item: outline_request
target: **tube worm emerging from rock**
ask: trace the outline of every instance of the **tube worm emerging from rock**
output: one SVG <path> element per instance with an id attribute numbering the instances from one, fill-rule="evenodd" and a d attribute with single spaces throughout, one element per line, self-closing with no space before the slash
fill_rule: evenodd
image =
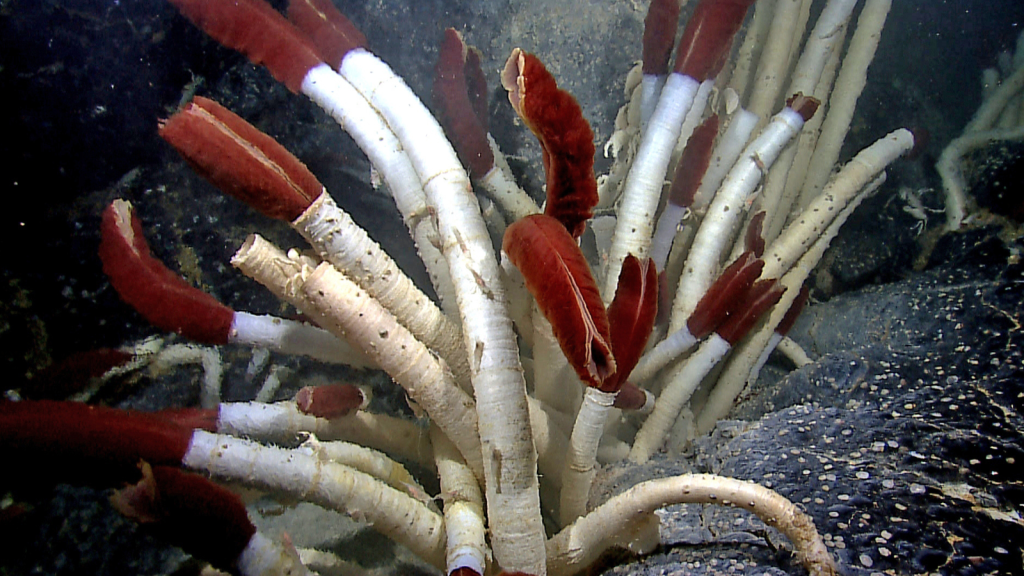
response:
<path id="1" fill-rule="evenodd" d="M 527 287 L 536 300 L 542 312 L 552 325 L 552 330 L 567 358 L 581 380 L 592 386 L 599 386 L 617 371 L 616 364 L 612 354 L 608 319 L 586 260 L 575 241 L 561 222 L 548 215 L 535 215 L 520 220 L 507 229 L 503 242 L 503 249 L 511 261 L 523 274 Z"/>
<path id="2" fill-rule="evenodd" d="M 593 216 L 593 208 L 598 202 L 597 186 L 593 168 L 594 147 L 593 133 L 576 100 L 566 91 L 559 89 L 554 79 L 537 57 L 517 49 L 513 50 L 502 73 L 502 84 L 508 92 L 509 100 L 517 113 L 531 129 L 541 144 L 547 181 L 547 201 L 544 213 L 561 222 L 575 239 L 582 234 L 586 222 Z"/>

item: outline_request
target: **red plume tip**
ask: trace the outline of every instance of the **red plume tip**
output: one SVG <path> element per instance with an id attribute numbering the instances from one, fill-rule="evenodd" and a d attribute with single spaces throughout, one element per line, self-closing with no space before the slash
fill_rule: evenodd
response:
<path id="1" fill-rule="evenodd" d="M 757 281 L 748 291 L 743 301 L 743 308 L 730 316 L 715 332 L 733 346 L 744 337 L 762 315 L 766 311 L 777 303 L 785 291 L 785 287 L 778 283 L 777 278 Z"/>
<path id="2" fill-rule="evenodd" d="M 435 68 L 433 95 L 439 119 L 451 139 L 460 159 L 467 166 L 473 178 L 482 178 L 494 167 L 494 158 L 487 137 L 486 85 L 476 52 L 465 44 L 460 33 L 449 27 L 445 32 L 440 48 L 439 59 Z"/>
<path id="3" fill-rule="evenodd" d="M 687 24 L 677 50 L 675 71 L 701 81 L 716 76 L 724 64 L 726 55 L 730 49 L 733 37 L 741 26 L 749 7 L 755 0 L 701 0 Z"/>
<path id="4" fill-rule="evenodd" d="M 781 335 L 787 335 L 795 323 L 806 304 L 809 298 L 809 289 L 805 284 L 797 296 L 792 303 L 781 321 L 774 331 Z"/>
<path id="5" fill-rule="evenodd" d="M 755 257 L 759 258 L 763 255 L 765 248 L 765 242 L 762 231 L 764 221 L 766 217 L 766 212 L 762 210 L 757 213 L 752 217 L 748 227 L 745 239 L 745 250 L 753 253 Z"/>
<path id="6" fill-rule="evenodd" d="M 713 151 L 714 141 L 719 129 L 719 118 L 717 114 L 713 114 L 694 130 L 679 160 L 672 183 L 669 199 L 672 204 L 677 206 L 688 207 L 692 204 L 696 193 L 709 166 Z"/>
<path id="7" fill-rule="evenodd" d="M 700 339 L 706 336 L 740 308 L 744 302 L 744 296 L 750 289 L 763 270 L 764 262 L 754 256 L 753 252 L 748 251 L 744 253 L 725 269 L 700 300 L 687 321 L 687 328 L 695 338 Z"/>
<path id="8" fill-rule="evenodd" d="M 219 302 L 211 296 L 193 287 L 165 267 L 162 263 L 151 256 L 142 232 L 141 225 L 130 203 L 124 200 L 115 200 L 104 212 L 101 225 L 101 240 L 99 250 L 104 272 L 121 298 L 154 325 L 162 329 L 180 334 L 188 339 L 203 343 L 218 345 L 227 343 L 235 312 Z"/>
<path id="9" fill-rule="evenodd" d="M 806 96 L 802 93 L 798 93 L 787 99 L 787 106 L 797 112 L 802 118 L 806 123 L 815 113 L 820 105 L 820 101 L 812 96 Z"/>
<path id="10" fill-rule="evenodd" d="M 334 384 L 321 386 L 307 386 L 299 390 L 296 396 L 296 403 L 299 410 L 305 414 L 327 419 L 338 418 L 365 407 L 368 401 L 361 388 L 348 384 Z"/>
<path id="11" fill-rule="evenodd" d="M 624 260 L 614 298 L 607 311 L 611 336 L 611 345 L 617 368 L 616 373 L 601 384 L 599 388 L 604 392 L 614 392 L 618 390 L 637 363 L 645 347 L 657 316 L 658 300 L 658 274 L 653 260 L 649 258 L 643 261 L 630 254 Z"/>
<path id="12" fill-rule="evenodd" d="M 643 74 L 663 75 L 667 73 L 669 60 L 673 46 L 680 13 L 679 0 L 652 0 L 644 22 L 643 45 Z"/>
<path id="13" fill-rule="evenodd" d="M 321 54 L 301 33 L 267 3 L 261 0 L 170 0 L 181 13 L 221 45 L 241 52 L 255 64 L 264 65 L 277 80 L 283 83 L 294 93 L 298 93 L 309 70 L 322 62 Z"/>
<path id="14" fill-rule="evenodd" d="M 509 93 L 509 99 L 517 113 L 531 129 L 541 143 L 547 180 L 547 199 L 545 213 L 561 222 L 575 239 L 580 236 L 598 201 L 597 186 L 593 168 L 595 150 L 593 133 L 576 100 L 567 92 L 558 88 L 554 79 L 541 62 L 534 55 L 526 53 L 517 48 L 513 50 L 502 73 L 502 84 Z"/>

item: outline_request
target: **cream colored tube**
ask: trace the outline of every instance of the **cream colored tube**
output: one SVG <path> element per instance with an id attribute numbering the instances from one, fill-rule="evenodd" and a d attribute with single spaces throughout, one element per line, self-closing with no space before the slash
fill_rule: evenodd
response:
<path id="1" fill-rule="evenodd" d="M 296 254 L 291 257 L 262 237 L 254 234 L 249 236 L 231 260 L 232 265 L 267 288 L 276 296 L 312 318 L 318 315 L 311 303 L 302 294 L 289 289 L 289 283 L 292 277 L 300 271 L 303 265 L 316 264 Z M 338 361 L 357 367 L 377 367 L 363 352 L 354 348 L 343 340 L 331 335 L 328 342 L 313 341 L 311 337 L 303 337 L 303 342 L 295 342 L 293 346 L 300 346 L 310 350 L 323 350 L 325 353 L 309 353 L 311 357 L 327 361 Z M 292 339 L 301 335 L 293 334 Z"/>
<path id="2" fill-rule="evenodd" d="M 495 255 L 467 175 L 439 125 L 399 76 L 371 53 L 358 49 L 347 53 L 339 70 L 377 109 L 402 143 L 422 183 L 428 202 L 437 215 L 440 240 L 456 290 L 479 416 L 490 532 L 496 561 L 504 570 L 521 571 L 541 576 L 544 572 L 543 545 L 545 536 L 540 511 L 535 449 L 530 435 L 525 383 Z"/>
<path id="3" fill-rule="evenodd" d="M 740 394 L 749 383 L 748 378 L 777 327 L 799 293 L 802 286 L 843 224 L 864 199 L 872 194 L 885 180 L 884 172 L 857 194 L 855 198 L 842 208 L 826 230 L 800 259 L 780 280 L 787 290 L 772 310 L 768 319 L 757 331 L 746 338 L 731 356 L 700 411 L 696 416 L 696 435 L 702 435 L 710 431 L 721 418 L 725 418 Z"/>
<path id="4" fill-rule="evenodd" d="M 432 426 L 431 431 L 432 442 L 435 447 L 437 469 L 440 482 L 441 496 L 444 506 L 445 530 L 447 535 L 445 573 L 450 574 L 459 569 L 466 568 L 481 576 L 487 573 L 487 560 L 490 556 L 485 540 L 485 527 L 482 494 L 474 476 L 457 449 L 438 427 Z"/>
<path id="5" fill-rule="evenodd" d="M 292 224 L 309 242 L 320 255 L 362 288 L 386 309 L 421 342 L 445 359 L 460 385 L 469 388 L 469 367 L 460 328 L 447 317 L 433 301 L 422 292 L 383 249 L 325 192 L 318 197 Z"/>
<path id="6" fill-rule="evenodd" d="M 659 508 L 679 503 L 710 504 L 740 507 L 753 513 L 770 526 L 777 528 L 794 544 L 797 556 L 812 576 L 834 576 L 837 572 L 835 562 L 817 531 L 811 518 L 791 502 L 774 491 L 751 482 L 704 474 L 692 474 L 643 482 L 612 498 L 553 537 L 547 544 L 548 570 L 552 576 L 569 576 L 586 568 L 602 553 L 610 547 L 621 543 L 623 528 L 639 522 Z"/>
<path id="7" fill-rule="evenodd" d="M 950 231 L 958 231 L 967 215 L 967 183 L 962 170 L 962 158 L 966 153 L 995 141 L 1024 139 L 1024 125 L 1010 129 L 998 129 L 967 133 L 951 141 L 943 151 L 936 164 L 936 168 L 942 180 L 945 196 L 946 228 Z"/>
<path id="8" fill-rule="evenodd" d="M 834 218 L 866 185 L 877 177 L 887 166 L 914 146 L 914 136 L 906 129 L 899 129 L 880 139 L 860 152 L 846 164 L 822 192 L 781 234 L 765 251 L 765 267 L 762 273 L 762 278 L 780 278 L 826 230 Z"/>
<path id="9" fill-rule="evenodd" d="M 806 207 L 824 188 L 836 164 L 855 111 L 857 101 L 867 81 L 867 71 L 874 57 L 891 4 L 892 0 L 867 0 L 862 11 L 835 84 L 815 151 L 800 196 L 800 208 Z"/>
<path id="10" fill-rule="evenodd" d="M 441 517 L 416 500 L 363 473 L 341 465 L 322 461 L 306 451 L 263 446 L 255 442 L 196 430 L 182 464 L 188 468 L 207 472 L 220 479 L 243 482 L 249 485 L 285 493 L 299 499 L 316 503 L 327 508 L 363 518 L 380 533 L 405 546 L 422 559 L 437 567 L 444 567 L 444 531 Z"/>
<path id="11" fill-rule="evenodd" d="M 755 75 L 751 94 L 746 108 L 757 115 L 761 121 L 761 125 L 766 124 L 770 115 L 777 109 L 790 61 L 790 54 L 796 50 L 802 31 L 797 29 L 803 0 L 777 0 L 772 23 L 763 47 Z"/>
<path id="12" fill-rule="evenodd" d="M 219 406 L 217 428 L 220 433 L 287 444 L 303 433 L 311 433 L 321 440 L 344 440 L 379 450 L 398 458 L 415 463 L 429 470 L 434 467 L 433 449 L 426 430 L 408 420 L 361 411 L 339 418 L 329 420 L 304 414 L 298 410 L 295 403 L 290 401 L 270 404 L 252 402 L 238 403 L 223 403 Z"/>
<path id="13" fill-rule="evenodd" d="M 577 518 L 585 514 L 590 491 L 596 472 L 598 447 L 605 428 L 616 394 L 604 392 L 589 386 L 584 394 L 582 405 L 577 415 L 570 439 L 570 443 L 562 476 L 562 484 L 560 500 L 560 521 L 563 526 L 571 523 Z"/>
<path id="14" fill-rule="evenodd" d="M 446 434 L 458 448 L 479 478 L 483 479 L 483 468 L 473 399 L 456 385 L 442 363 L 386 310 L 363 290 L 328 263 L 323 263 L 314 271 L 307 274 L 301 288 L 322 313 L 326 329 L 359 346 L 391 376 Z"/>

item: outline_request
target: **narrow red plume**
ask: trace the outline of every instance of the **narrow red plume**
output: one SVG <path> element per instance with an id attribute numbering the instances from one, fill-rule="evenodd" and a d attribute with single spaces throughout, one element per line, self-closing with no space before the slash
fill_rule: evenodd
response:
<path id="1" fill-rule="evenodd" d="M 255 64 L 264 65 L 277 80 L 283 83 L 294 93 L 298 93 L 302 83 L 309 70 L 322 62 L 321 54 L 301 33 L 267 3 L 261 0 L 169 0 L 181 13 L 221 45 L 241 52 Z"/>
<path id="2" fill-rule="evenodd" d="M 744 296 L 750 289 L 763 270 L 764 262 L 749 251 L 742 254 L 724 270 L 699 301 L 687 321 L 687 327 L 691 335 L 699 340 L 709 334 L 744 304 Z"/>
<path id="3" fill-rule="evenodd" d="M 679 0 L 652 0 L 644 21 L 643 46 L 642 57 L 644 74 L 662 75 L 667 73 L 669 60 L 674 43 L 680 12 Z"/>
<path id="4" fill-rule="evenodd" d="M 523 274 L 527 288 L 534 297 L 541 311 L 551 324 L 556 337 L 566 357 L 581 379 L 591 386 L 599 386 L 617 371 L 611 348 L 608 321 L 598 289 L 583 255 L 575 241 L 560 222 L 549 216 L 538 214 L 521 219 L 507 228 L 503 241 L 503 248 L 509 259 Z"/>
<path id="5" fill-rule="evenodd" d="M 134 476 L 137 464 L 142 459 L 157 464 L 179 466 L 187 450 L 192 436 L 192 429 L 168 421 L 156 415 L 88 405 L 76 402 L 32 401 L 0 401 L 0 443 L 3 447 L 9 469 L 27 476 L 51 472 L 56 475 L 46 480 L 79 483 L 119 483 Z"/>
<path id="6" fill-rule="evenodd" d="M 568 92 L 559 89 L 553 77 L 536 57 L 517 49 L 513 50 L 502 73 L 502 85 L 508 92 L 512 106 L 539 140 L 543 150 L 543 157 L 547 180 L 547 199 L 545 213 L 561 222 L 575 239 L 582 234 L 586 223 L 593 215 L 592 211 L 598 200 L 597 187 L 593 164 L 595 150 L 593 133 L 577 102 Z"/>
<path id="7" fill-rule="evenodd" d="M 627 381 L 621 385 L 613 403 L 613 407 L 623 410 L 634 411 L 644 409 L 652 409 L 655 399 L 653 394 L 646 390 L 644 390 Z"/>
<path id="8" fill-rule="evenodd" d="M 169 270 L 159 261 L 152 257 L 142 233 L 141 224 L 129 202 L 120 199 L 114 201 L 104 212 L 101 225 L 101 238 L 99 253 L 104 271 L 121 298 L 154 325 L 164 330 L 177 333 L 191 340 L 208 344 L 226 344 L 235 312 L 209 295 L 193 287 Z"/>
<path id="9" fill-rule="evenodd" d="M 658 302 L 658 274 L 653 260 L 649 258 L 641 261 L 630 253 L 623 262 L 614 298 L 607 311 L 611 334 L 611 345 L 617 368 L 616 373 L 600 386 L 602 392 L 617 392 L 638 361 L 645 347 L 657 316 Z"/>
<path id="10" fill-rule="evenodd" d="M 433 94 L 439 120 L 455 147 L 460 159 L 474 178 L 482 178 L 494 167 L 494 157 L 487 138 L 486 100 L 481 108 L 479 100 L 486 97 L 486 89 L 478 86 L 482 73 L 479 69 L 479 58 L 475 56 L 476 72 L 472 71 L 469 55 L 476 53 L 465 44 L 460 33 L 451 28 L 447 28 L 441 44 L 438 63 L 435 68 Z M 475 78 L 472 91 L 469 82 L 469 77 Z"/>
<path id="11" fill-rule="evenodd" d="M 820 101 L 812 96 L 806 96 L 802 93 L 798 93 L 787 99 L 787 106 L 797 112 L 803 119 L 805 123 L 812 118 L 820 105 Z"/>
<path id="12" fill-rule="evenodd" d="M 256 529 L 249 519 L 245 505 L 238 495 L 202 476 L 167 466 L 152 466 L 144 461 L 140 466 L 143 480 L 114 492 L 110 499 L 113 506 L 123 515 L 145 526 L 148 531 L 222 570 L 234 570 L 240 554 L 244 551 Z"/>
<path id="13" fill-rule="evenodd" d="M 749 7 L 756 0 L 702 0 L 695 9 L 687 24 L 677 50 L 675 67 L 675 71 L 701 81 L 716 76 L 725 61 L 725 56 L 731 48 L 732 39 L 742 24 Z"/>
<path id="14" fill-rule="evenodd" d="M 778 334 L 785 335 L 791 330 L 806 304 L 809 298 L 809 289 L 805 284 L 798 295 L 794 300 L 778 325 L 775 330 Z"/>
<path id="15" fill-rule="evenodd" d="M 325 60 L 333 67 L 339 67 L 342 60 L 349 51 L 366 47 L 366 39 L 359 29 L 328 0 L 292 0 L 289 4 L 287 12 L 288 20 L 304 33 L 323 55 Z"/>
<path id="16" fill-rule="evenodd" d="M 759 258 L 763 255 L 765 248 L 765 242 L 762 231 L 764 221 L 766 216 L 766 212 L 762 210 L 755 214 L 750 221 L 745 238 L 745 250 L 753 253 L 755 257 Z"/>
<path id="17" fill-rule="evenodd" d="M 762 314 L 777 303 L 785 291 L 785 287 L 778 283 L 777 278 L 757 281 L 747 292 L 743 301 L 743 306 L 729 317 L 725 322 L 716 329 L 717 334 L 734 346 L 755 324 Z"/>
<path id="18" fill-rule="evenodd" d="M 689 139 L 677 165 L 670 192 L 669 201 L 676 206 L 689 207 L 692 203 L 695 195 L 710 164 L 714 145 L 714 141 L 719 129 L 719 118 L 717 114 L 713 114 L 702 123 L 693 133 Z"/>
<path id="19" fill-rule="evenodd" d="M 196 97 L 190 104 L 159 125 L 159 135 L 179 152 L 195 171 L 224 192 L 248 204 L 268 217 L 290 221 L 296 219 L 323 191 L 323 186 L 306 166 L 273 139 L 219 104 L 207 98 Z"/>
<path id="20" fill-rule="evenodd" d="M 350 384 L 332 384 L 319 386 L 307 386 L 300 389 L 296 396 L 296 403 L 299 410 L 305 414 L 328 419 L 341 417 L 364 407 L 368 400 L 360 388 Z"/>

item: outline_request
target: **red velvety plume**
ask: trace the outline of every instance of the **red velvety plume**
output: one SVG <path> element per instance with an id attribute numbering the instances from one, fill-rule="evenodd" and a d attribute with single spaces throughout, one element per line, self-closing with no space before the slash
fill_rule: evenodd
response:
<path id="1" fill-rule="evenodd" d="M 296 403 L 299 410 L 305 414 L 328 419 L 341 417 L 364 407 L 368 401 L 360 387 L 348 384 L 333 384 L 320 386 L 307 386 L 300 389 L 296 396 Z"/>
<path id="2" fill-rule="evenodd" d="M 294 93 L 298 92 L 306 75 L 311 68 L 323 62 L 316 48 L 290 23 L 267 3 L 260 0 L 170 0 L 184 16 L 223 46 L 237 50 L 245 55 L 255 64 L 263 64 L 277 80 L 283 83 Z"/>
<path id="3" fill-rule="evenodd" d="M 18 479 L 40 478 L 50 481 L 110 485 L 136 477 L 136 465 L 143 459 L 152 463 L 178 466 L 187 451 L 192 434 L 191 429 L 168 421 L 155 415 L 87 405 L 75 402 L 33 401 L 12 402 L 3 400 L 0 404 L 0 444 L 4 447 L 7 469 L 18 471 Z"/>
<path id="4" fill-rule="evenodd" d="M 329 64 L 334 67 L 339 67 L 342 60 L 349 51 L 366 47 L 366 39 L 359 29 L 328 0 L 294 0 L 288 3 L 287 18 L 312 41 Z"/>
<path id="5" fill-rule="evenodd" d="M 781 335 L 786 335 L 792 328 L 809 299 L 809 289 L 805 284 L 801 289 L 798 295 L 791 304 L 783 318 L 774 331 Z"/>
<path id="6" fill-rule="evenodd" d="M 179 152 L 195 171 L 224 192 L 248 204 L 268 217 L 290 221 L 298 217 L 323 191 L 323 186 L 303 164 L 273 139 L 219 104 L 207 98 L 196 97 L 190 104 L 159 125 L 159 135 Z"/>
<path id="7" fill-rule="evenodd" d="M 725 56 L 731 48 L 732 40 L 742 23 L 749 7 L 756 0 L 702 0 L 695 9 L 687 24 L 677 50 L 675 71 L 701 81 L 714 77 L 726 60 Z"/>
<path id="8" fill-rule="evenodd" d="M 750 221 L 745 238 L 745 250 L 753 253 L 755 257 L 759 258 L 763 255 L 765 248 L 765 241 L 763 237 L 763 224 L 766 216 L 766 212 L 762 210 L 755 214 Z"/>
<path id="9" fill-rule="evenodd" d="M 539 140 L 543 151 L 543 158 L 547 179 L 547 198 L 545 213 L 561 222 L 575 239 L 582 234 L 586 222 L 594 215 L 592 211 L 598 200 L 597 186 L 593 168 L 594 152 L 593 133 L 577 102 L 569 93 L 559 89 L 554 79 L 539 60 L 533 55 L 514 49 L 502 73 L 502 85 L 508 92 L 512 106 Z"/>
<path id="10" fill-rule="evenodd" d="M 611 334 L 611 344 L 617 368 L 615 375 L 605 380 L 600 389 L 604 392 L 617 392 L 638 361 L 645 347 L 656 319 L 658 306 L 658 273 L 653 260 L 649 258 L 643 261 L 630 254 L 623 262 L 614 298 L 607 311 Z"/>
<path id="11" fill-rule="evenodd" d="M 785 287 L 778 283 L 777 279 L 759 280 L 751 286 L 743 300 L 743 306 L 735 312 L 721 325 L 715 331 L 732 346 L 742 339 L 758 320 L 762 314 L 777 303 L 785 291 Z"/>
<path id="12" fill-rule="evenodd" d="M 730 316 L 744 305 L 744 298 L 763 270 L 764 262 L 755 256 L 753 252 L 747 251 L 742 254 L 724 270 L 699 301 L 687 321 L 687 327 L 691 335 L 700 340 L 713 331 Z"/>
<path id="13" fill-rule="evenodd" d="M 164 330 L 177 333 L 191 340 L 216 346 L 228 342 L 234 312 L 209 295 L 193 287 L 169 270 L 159 261 L 152 257 L 142 233 L 141 224 L 129 202 L 120 199 L 114 201 L 104 212 L 101 225 L 101 240 L 99 250 L 104 272 L 121 298 L 154 325 Z"/>
<path id="14" fill-rule="evenodd" d="M 668 64 L 674 42 L 680 11 L 679 0 L 652 0 L 644 22 L 643 45 L 643 74 L 649 74 L 662 75 L 668 73 Z"/>
<path id="15" fill-rule="evenodd" d="M 435 69 L 433 92 L 435 107 L 438 112 L 438 118 L 456 149 L 460 159 L 475 179 L 486 175 L 494 167 L 494 157 L 487 138 L 486 87 L 481 88 L 480 83 L 483 79 L 478 56 L 471 57 L 477 53 L 465 44 L 460 33 L 449 27 L 445 32 L 440 48 L 439 59 Z"/>
<path id="16" fill-rule="evenodd" d="M 240 554 L 244 551 L 256 529 L 249 519 L 244 503 L 236 494 L 199 475 L 166 466 L 154 466 L 142 461 L 141 466 L 142 478 L 139 482 L 116 491 L 110 498 L 113 507 L 123 515 L 145 526 L 148 531 L 223 570 L 233 570 Z"/>
<path id="17" fill-rule="evenodd" d="M 719 118 L 717 114 L 713 114 L 702 123 L 693 133 L 689 139 L 677 165 L 670 192 L 669 201 L 675 206 L 689 207 L 692 203 L 695 195 L 710 164 L 713 150 L 714 141 L 719 129 Z"/>
<path id="18" fill-rule="evenodd" d="M 564 354 L 581 379 L 590 386 L 599 386 L 617 371 L 610 343 L 609 324 L 599 292 L 583 255 L 575 241 L 560 222 L 547 215 L 531 215 L 516 222 L 507 228 L 503 241 L 503 249 L 510 260 L 523 274 L 528 289 L 536 300 L 541 311 L 548 320 Z"/>
<path id="19" fill-rule="evenodd" d="M 798 93 L 787 99 L 787 106 L 797 112 L 802 118 L 804 122 L 808 122 L 820 106 L 820 101 L 812 96 L 806 96 L 802 93 Z"/>

